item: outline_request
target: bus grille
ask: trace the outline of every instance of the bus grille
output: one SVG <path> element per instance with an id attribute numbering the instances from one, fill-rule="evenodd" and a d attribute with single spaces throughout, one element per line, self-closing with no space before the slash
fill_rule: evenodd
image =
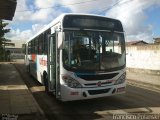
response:
<path id="1" fill-rule="evenodd" d="M 95 90 L 88 90 L 88 92 L 90 95 L 94 95 L 99 94 L 108 93 L 109 92 L 111 88 L 107 88 L 109 89 L 105 89 Z"/>
<path id="2" fill-rule="evenodd" d="M 111 79 L 117 75 L 119 74 L 117 73 L 110 73 L 112 74 L 107 74 L 93 75 L 77 75 L 77 77 L 78 77 L 85 80 L 102 80 Z"/>
<path id="3" fill-rule="evenodd" d="M 86 86 L 97 86 L 97 83 L 86 83 L 88 84 L 83 84 Z M 111 82 L 102 82 L 101 85 L 103 86 L 107 85 L 111 85 L 113 83 Z"/>

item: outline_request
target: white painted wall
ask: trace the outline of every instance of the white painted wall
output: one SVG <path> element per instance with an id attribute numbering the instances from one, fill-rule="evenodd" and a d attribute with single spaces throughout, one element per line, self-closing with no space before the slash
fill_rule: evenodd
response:
<path id="1" fill-rule="evenodd" d="M 128 68 L 136 68 L 143 69 L 156 70 L 160 70 L 160 45 L 144 45 L 140 46 L 127 46 L 126 49 L 126 62 L 127 62 L 126 64 Z"/>

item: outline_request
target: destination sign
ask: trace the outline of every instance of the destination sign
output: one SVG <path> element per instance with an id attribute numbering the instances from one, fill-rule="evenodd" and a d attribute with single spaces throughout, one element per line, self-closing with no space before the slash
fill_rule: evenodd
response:
<path id="1" fill-rule="evenodd" d="M 91 16 L 79 15 L 74 16 L 72 15 L 68 15 L 64 17 L 63 23 L 63 27 L 66 28 L 73 28 L 88 29 L 93 29 L 106 30 L 110 30 L 121 31 L 122 33 L 123 29 L 120 21 L 118 20 L 113 19 L 104 17 Z"/>

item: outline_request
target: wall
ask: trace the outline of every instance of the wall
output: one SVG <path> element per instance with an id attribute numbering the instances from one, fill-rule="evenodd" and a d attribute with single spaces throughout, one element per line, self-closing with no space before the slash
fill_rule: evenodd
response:
<path id="1" fill-rule="evenodd" d="M 126 46 L 126 57 L 127 67 L 130 71 L 131 69 L 135 70 L 138 70 L 143 72 L 147 72 L 147 71 L 152 73 L 156 72 L 156 74 L 160 74 L 160 45 L 143 45 L 139 46 Z"/>
<path id="2" fill-rule="evenodd" d="M 9 57 L 11 61 L 16 61 L 20 60 L 21 62 L 21 59 L 24 60 L 24 56 L 23 49 L 21 48 L 5 48 L 6 51 L 10 51 L 10 55 L 7 57 Z"/>

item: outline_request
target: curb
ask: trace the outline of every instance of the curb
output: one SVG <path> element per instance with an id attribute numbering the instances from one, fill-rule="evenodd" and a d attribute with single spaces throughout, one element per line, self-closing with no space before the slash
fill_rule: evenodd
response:
<path id="1" fill-rule="evenodd" d="M 23 77 L 20 72 L 17 68 L 17 66 L 15 64 L 11 63 L 15 68 L 18 72 L 18 73 L 22 79 L 22 80 L 24 83 L 32 97 L 35 103 L 36 108 L 37 106 L 37 111 L 36 115 L 39 120 L 48 120 L 47 117 L 46 117 L 44 112 L 40 107 L 32 94 L 32 90 L 31 92 L 30 88 L 28 88 L 28 87 L 24 81 L 23 81 Z"/>

